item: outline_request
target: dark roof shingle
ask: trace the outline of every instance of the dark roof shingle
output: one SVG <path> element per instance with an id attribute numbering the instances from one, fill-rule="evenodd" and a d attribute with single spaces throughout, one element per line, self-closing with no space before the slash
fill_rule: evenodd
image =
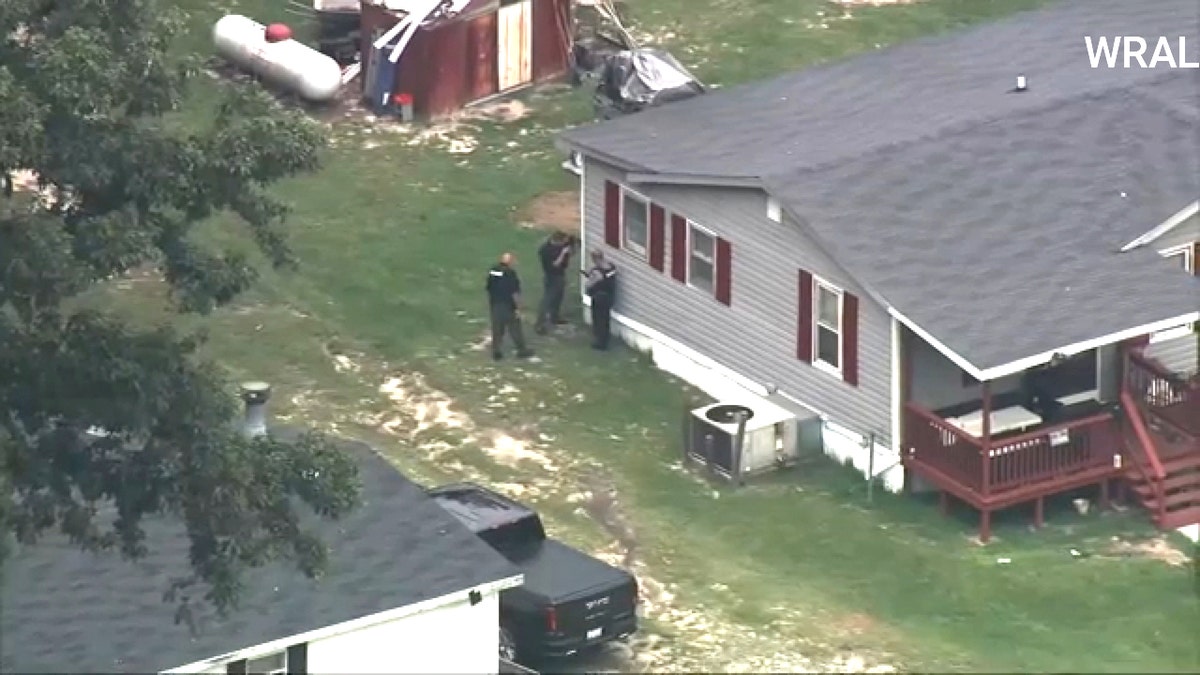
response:
<path id="1" fill-rule="evenodd" d="M 563 140 L 589 154 L 641 172 L 755 180 L 784 204 L 857 280 L 981 371 L 1200 309 L 1197 281 L 1139 251 L 1118 255 L 1115 251 L 1200 198 L 1200 69 L 1092 69 L 1083 37 L 1138 35 L 1146 38 L 1190 36 L 1188 62 L 1200 61 L 1200 1 L 1064 0 L 1048 7 L 962 32 L 921 40 L 754 84 L 726 89 L 613 121 L 566 131 Z M 1027 76 L 1028 90 L 1013 93 L 1018 73 Z"/>
<path id="2" fill-rule="evenodd" d="M 135 564 L 116 556 L 83 553 L 60 537 L 49 537 L 35 546 L 23 548 L 5 562 L 0 611 L 0 664 L 4 672 L 157 672 L 263 643 L 366 616 L 518 575 L 519 571 L 472 534 L 364 443 L 344 441 L 338 443 L 359 462 L 363 486 L 361 507 L 339 522 L 321 521 L 317 529 L 331 549 L 327 576 L 310 582 L 292 567 L 274 565 L 248 573 L 240 608 L 223 622 L 207 614 L 199 620 L 195 637 L 184 624 L 174 624 L 176 605 L 162 600 L 168 579 L 188 573 L 188 541 L 179 523 L 159 519 L 146 524 L 150 555 Z"/>
<path id="3" fill-rule="evenodd" d="M 563 133 L 564 141 L 648 172 L 760 178 L 855 157 L 880 148 L 940 134 L 944 129 L 999 117 L 1090 93 L 1137 84 L 1161 74 L 1163 69 L 1091 69 L 1084 36 L 1194 36 L 1200 23 L 1200 3 L 1195 0 L 1157 0 L 1148 3 L 1125 0 L 1064 0 L 1053 5 L 966 30 L 918 40 L 758 82 L 726 88 L 608 122 L 571 129 Z M 1027 75 L 1029 88 L 1024 94 L 1011 95 L 1018 74 Z M 1189 39 L 1190 59 L 1196 61 L 1200 40 Z M 1177 102 L 1195 110 L 1198 100 L 1182 95 Z"/>
<path id="4" fill-rule="evenodd" d="M 1158 111 L 1156 101 L 1135 91 L 1117 90 L 983 124 L 821 169 L 801 171 L 769 181 L 768 189 L 796 207 L 804 220 L 840 263 L 907 317 L 982 370 L 1113 333 L 1200 310 L 1200 286 L 1180 270 L 1160 262 L 1149 249 L 1118 253 L 1119 249 L 1200 195 L 1200 123 Z"/>

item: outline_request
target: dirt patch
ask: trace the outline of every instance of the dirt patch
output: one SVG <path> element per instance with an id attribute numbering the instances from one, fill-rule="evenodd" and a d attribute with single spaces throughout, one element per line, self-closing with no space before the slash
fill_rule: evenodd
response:
<path id="1" fill-rule="evenodd" d="M 849 6 L 876 6 L 893 5 L 912 4 L 918 0 L 836 0 L 839 4 Z"/>
<path id="2" fill-rule="evenodd" d="M 1115 537 L 1106 551 L 1107 556 L 1128 558 L 1132 557 L 1147 558 L 1159 561 L 1174 567 L 1180 567 L 1189 565 L 1192 561 L 1189 555 L 1175 547 L 1164 538 L 1160 537 L 1138 542 L 1125 541 Z"/>
<path id="3" fill-rule="evenodd" d="M 847 635 L 855 636 L 867 634 L 873 631 L 877 627 L 877 622 L 871 617 L 864 614 L 854 613 L 842 617 L 835 621 L 836 629 Z"/>
<path id="4" fill-rule="evenodd" d="M 578 190 L 547 192 L 537 197 L 520 210 L 517 216 L 518 224 L 524 227 L 552 231 L 561 231 L 569 234 L 578 235 L 580 231 L 581 214 L 580 209 L 580 195 Z"/>

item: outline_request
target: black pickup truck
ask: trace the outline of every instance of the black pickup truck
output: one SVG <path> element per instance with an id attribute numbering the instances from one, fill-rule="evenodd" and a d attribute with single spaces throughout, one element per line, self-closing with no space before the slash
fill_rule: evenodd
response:
<path id="1" fill-rule="evenodd" d="M 461 483 L 430 489 L 430 497 L 515 565 L 524 574 L 524 585 L 501 592 L 500 657 L 519 662 L 538 662 L 547 657 L 569 656 L 587 648 L 634 634 L 637 627 L 638 588 L 636 579 L 630 574 L 547 537 L 538 513 L 521 504 L 476 484 Z"/>

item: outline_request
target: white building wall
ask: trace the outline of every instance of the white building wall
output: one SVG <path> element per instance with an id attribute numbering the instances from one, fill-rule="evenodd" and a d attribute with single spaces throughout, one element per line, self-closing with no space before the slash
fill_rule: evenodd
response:
<path id="1" fill-rule="evenodd" d="M 903 489 L 904 479 L 898 450 L 883 439 L 876 439 L 873 461 L 867 438 L 829 420 L 828 412 L 817 409 L 792 392 L 781 389 L 771 393 L 764 385 L 722 366 L 652 329 L 614 311 L 612 333 L 634 349 L 649 354 L 658 368 L 695 387 L 719 402 L 753 405 L 758 400 L 767 400 L 772 394 L 822 416 L 824 453 L 839 463 L 851 466 L 866 477 L 872 473 L 888 492 L 898 493 Z M 584 295 L 581 302 L 590 308 L 590 298 Z"/>
<path id="2" fill-rule="evenodd" d="M 308 646 L 308 671 L 315 675 L 353 673 L 362 675 L 408 673 L 496 673 L 498 668 L 499 593 L 486 594 L 478 605 L 470 606 L 465 591 L 460 602 L 311 642 Z"/>

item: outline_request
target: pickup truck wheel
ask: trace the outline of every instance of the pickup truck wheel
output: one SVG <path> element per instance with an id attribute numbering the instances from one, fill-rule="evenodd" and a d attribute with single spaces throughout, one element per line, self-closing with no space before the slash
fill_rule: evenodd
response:
<path id="1" fill-rule="evenodd" d="M 499 629 L 499 657 L 511 662 L 516 662 L 517 658 L 517 650 L 515 642 L 509 630 L 502 626 Z"/>

